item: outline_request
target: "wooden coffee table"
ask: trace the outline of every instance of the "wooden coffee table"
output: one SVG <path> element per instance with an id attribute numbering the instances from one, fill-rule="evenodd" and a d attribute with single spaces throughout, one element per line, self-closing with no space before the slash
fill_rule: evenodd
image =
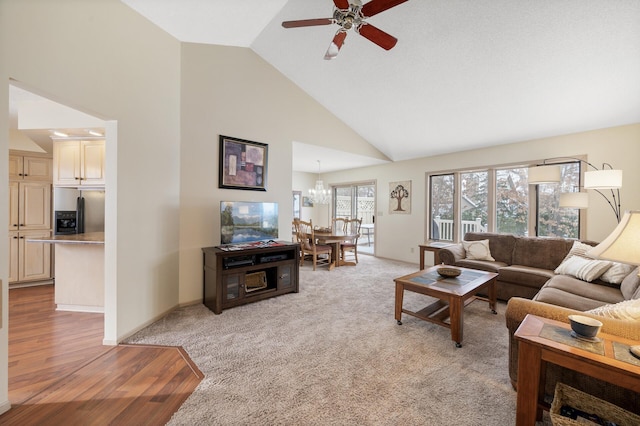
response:
<path id="1" fill-rule="evenodd" d="M 463 336 L 463 307 L 477 299 L 488 301 L 491 311 L 495 314 L 496 295 L 495 282 L 498 274 L 483 271 L 464 268 L 457 268 L 462 271 L 461 275 L 455 278 L 443 278 L 437 273 L 437 269 L 443 265 L 437 265 L 412 274 L 395 279 L 396 286 L 395 297 L 395 318 L 398 324 L 402 324 L 401 318 L 403 313 L 449 328 L 451 332 L 451 337 L 457 347 L 461 347 Z M 414 312 L 403 308 L 403 298 L 405 290 L 430 296 L 439 299 L 418 312 Z M 476 292 L 487 289 L 488 298 L 476 296 Z"/>

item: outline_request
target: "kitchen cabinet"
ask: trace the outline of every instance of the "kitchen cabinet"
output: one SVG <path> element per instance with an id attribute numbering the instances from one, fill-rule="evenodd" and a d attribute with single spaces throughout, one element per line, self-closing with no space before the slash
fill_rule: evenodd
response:
<path id="1" fill-rule="evenodd" d="M 79 141 L 74 140 L 70 141 L 54 141 L 53 150 L 53 186 L 72 187 L 86 186 L 97 187 L 102 187 L 105 183 L 105 140 L 85 140 Z"/>
<path id="2" fill-rule="evenodd" d="M 51 182 L 52 176 L 52 158 L 31 156 L 9 155 L 9 180 L 23 180 L 34 181 Z"/>
<path id="3" fill-rule="evenodd" d="M 9 231 L 26 230 L 51 230 L 51 183 L 9 181 Z"/>
<path id="4" fill-rule="evenodd" d="M 35 242 L 27 242 L 26 238 L 47 238 L 51 236 L 51 231 L 22 231 L 18 232 L 9 232 L 9 283 L 18 282 L 40 281 L 51 279 L 51 244 Z"/>
<path id="5" fill-rule="evenodd" d="M 52 274 L 52 250 L 48 244 L 38 243 L 26 243 L 27 238 L 41 238 L 50 237 L 52 229 L 52 158 L 20 155 L 16 152 L 11 152 L 9 156 L 9 228 L 9 283 L 12 287 L 27 283 L 31 285 L 38 281 L 51 282 Z"/>

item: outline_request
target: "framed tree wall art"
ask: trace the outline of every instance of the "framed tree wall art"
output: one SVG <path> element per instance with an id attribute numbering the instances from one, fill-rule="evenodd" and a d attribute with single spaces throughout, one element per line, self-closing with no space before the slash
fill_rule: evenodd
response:
<path id="1" fill-rule="evenodd" d="M 411 180 L 407 181 L 389 182 L 389 214 L 411 214 Z"/>
<path id="2" fill-rule="evenodd" d="M 256 142 L 220 135 L 219 140 L 219 188 L 266 191 L 267 185 L 268 145 L 263 143 Z"/>

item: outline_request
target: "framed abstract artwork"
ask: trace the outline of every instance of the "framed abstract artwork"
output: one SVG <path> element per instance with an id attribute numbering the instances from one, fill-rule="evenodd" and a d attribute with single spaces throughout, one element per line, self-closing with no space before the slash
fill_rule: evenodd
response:
<path id="1" fill-rule="evenodd" d="M 219 188 L 263 191 L 267 191 L 267 173 L 268 145 L 263 143 L 256 142 L 220 135 L 219 140 Z"/>

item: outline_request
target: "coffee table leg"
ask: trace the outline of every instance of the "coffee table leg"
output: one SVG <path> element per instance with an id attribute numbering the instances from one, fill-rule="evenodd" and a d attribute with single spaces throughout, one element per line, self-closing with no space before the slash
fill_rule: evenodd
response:
<path id="1" fill-rule="evenodd" d="M 459 348 L 463 345 L 461 344 L 463 337 L 463 303 L 461 298 L 457 297 L 451 297 L 449 301 L 449 312 L 450 318 L 451 336 L 452 340 L 456 343 L 456 347 Z"/>
<path id="2" fill-rule="evenodd" d="M 401 319 L 402 313 L 403 297 L 404 289 L 404 285 L 396 281 L 395 300 L 395 317 L 398 325 L 402 325 Z"/>
<path id="3" fill-rule="evenodd" d="M 496 285 L 496 281 L 494 278 L 489 285 L 488 291 L 489 301 L 489 305 L 491 310 L 493 314 L 497 314 L 496 308 L 497 294 Z"/>

